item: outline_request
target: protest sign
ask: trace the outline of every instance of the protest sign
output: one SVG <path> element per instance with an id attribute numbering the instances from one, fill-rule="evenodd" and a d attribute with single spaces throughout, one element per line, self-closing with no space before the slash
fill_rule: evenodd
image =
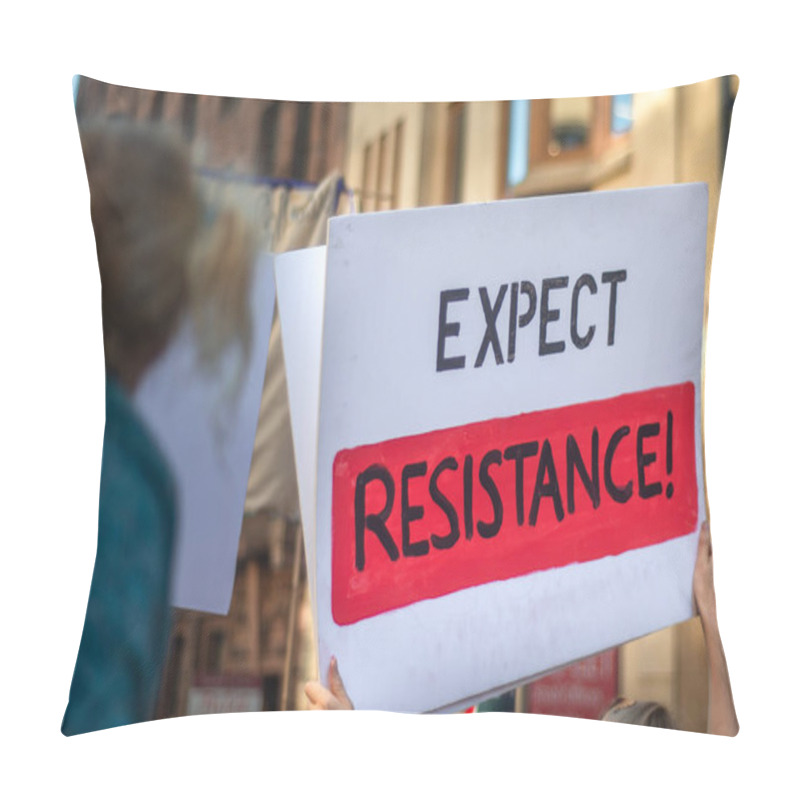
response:
<path id="1" fill-rule="evenodd" d="M 250 348 L 246 355 L 236 348 L 229 348 L 213 371 L 205 370 L 200 363 L 191 324 L 188 319 L 169 346 L 143 378 L 133 401 L 155 436 L 174 474 L 178 499 L 178 520 L 170 599 L 173 606 L 227 615 L 231 598 L 246 491 L 265 370 L 275 295 L 272 256 L 263 254 L 255 265 L 250 296 L 252 327 Z"/>
<path id="2" fill-rule="evenodd" d="M 325 246 L 286 252 L 275 257 L 275 280 L 281 319 L 289 401 L 291 430 L 298 481 L 298 491 L 301 510 L 304 545 L 312 609 L 316 607 L 315 570 L 316 531 L 315 502 L 320 373 L 325 274 Z"/>
<path id="3" fill-rule="evenodd" d="M 298 476 L 315 502 L 311 549 L 322 676 L 333 653 L 356 708 L 421 711 L 455 708 L 558 667 L 691 616 L 691 578 L 699 523 L 704 516 L 700 428 L 700 381 L 707 197 L 705 185 L 689 185 L 530 199 L 344 217 L 331 220 L 325 269 L 317 253 L 305 262 L 325 286 L 317 446 L 316 477 Z"/>

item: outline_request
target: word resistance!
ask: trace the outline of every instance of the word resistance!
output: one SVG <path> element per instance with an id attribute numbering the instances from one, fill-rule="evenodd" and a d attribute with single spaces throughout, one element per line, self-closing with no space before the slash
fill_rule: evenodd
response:
<path id="1" fill-rule="evenodd" d="M 396 479 L 384 465 L 374 463 L 357 476 L 354 496 L 355 564 L 357 570 L 365 569 L 365 535 L 369 530 L 375 535 L 390 559 L 425 556 L 431 548 L 450 549 L 462 538 L 471 539 L 474 531 L 483 538 L 491 538 L 500 533 L 509 500 L 499 488 L 513 486 L 513 506 L 517 526 L 536 526 L 543 500 L 549 503 L 558 523 L 576 510 L 576 487 L 580 486 L 594 509 L 599 509 L 602 493 L 615 503 L 625 504 L 636 494 L 644 500 L 664 494 L 670 499 L 674 490 L 673 484 L 649 479 L 648 470 L 658 457 L 654 446 L 661 432 L 660 422 L 649 422 L 638 426 L 635 432 L 627 425 L 617 428 L 603 446 L 601 455 L 600 436 L 596 426 L 591 432 L 589 452 L 585 456 L 573 434 L 566 435 L 559 471 L 550 439 L 525 442 L 487 451 L 478 461 L 469 453 L 461 463 L 453 456 L 444 457 L 430 471 L 427 460 L 405 464 L 400 471 L 400 536 L 391 533 L 387 524 L 396 502 Z M 422 538 L 412 537 L 412 524 L 425 518 L 426 505 L 411 503 L 412 484 L 426 479 L 429 500 L 443 512 L 449 523 L 449 530 Z M 461 472 L 461 502 L 457 504 L 444 492 L 440 483 L 445 472 Z M 476 470 L 478 486 L 492 506 L 491 519 L 474 519 Z M 664 448 L 667 475 L 672 472 L 673 417 L 670 411 L 667 415 Z M 634 449 L 620 458 L 620 468 L 614 467 L 620 446 L 628 436 L 635 441 Z M 381 510 L 367 511 L 367 495 L 384 497 Z M 538 463 L 529 467 L 526 481 L 526 462 L 538 456 Z M 617 474 L 624 474 L 625 482 Z"/>

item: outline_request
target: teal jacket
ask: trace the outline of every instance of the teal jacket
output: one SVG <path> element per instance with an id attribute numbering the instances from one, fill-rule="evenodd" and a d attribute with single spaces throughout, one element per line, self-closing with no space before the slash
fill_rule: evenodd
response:
<path id="1" fill-rule="evenodd" d="M 106 417 L 101 472 L 97 553 L 85 621 L 67 707 L 61 730 L 67 736 L 152 719 L 155 709 L 170 626 L 169 586 L 177 515 L 174 484 L 166 463 L 119 384 L 110 377 L 106 383 Z"/>

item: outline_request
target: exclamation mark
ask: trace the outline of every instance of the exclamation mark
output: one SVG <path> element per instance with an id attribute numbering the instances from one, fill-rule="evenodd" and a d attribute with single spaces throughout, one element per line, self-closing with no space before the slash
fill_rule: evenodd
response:
<path id="1" fill-rule="evenodd" d="M 667 444 L 666 465 L 667 475 L 671 475 L 673 467 L 673 416 L 671 411 L 668 411 L 667 416 Z M 671 481 L 667 484 L 666 491 L 667 498 L 672 498 L 674 491 L 673 483 Z"/>

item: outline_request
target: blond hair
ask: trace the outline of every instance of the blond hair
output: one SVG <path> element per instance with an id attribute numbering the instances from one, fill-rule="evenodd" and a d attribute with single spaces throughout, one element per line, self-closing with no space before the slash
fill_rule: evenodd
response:
<path id="1" fill-rule="evenodd" d="M 250 344 L 251 324 L 248 297 L 254 253 L 254 235 L 235 209 L 210 210 L 202 205 L 187 147 L 177 134 L 164 126 L 113 119 L 92 122 L 81 126 L 81 139 L 91 198 L 91 212 L 101 278 L 104 344 L 107 369 L 121 376 L 138 374 L 164 349 L 184 312 L 188 311 L 193 321 L 201 363 L 211 366 L 232 341 L 238 343 L 246 356 Z"/>

